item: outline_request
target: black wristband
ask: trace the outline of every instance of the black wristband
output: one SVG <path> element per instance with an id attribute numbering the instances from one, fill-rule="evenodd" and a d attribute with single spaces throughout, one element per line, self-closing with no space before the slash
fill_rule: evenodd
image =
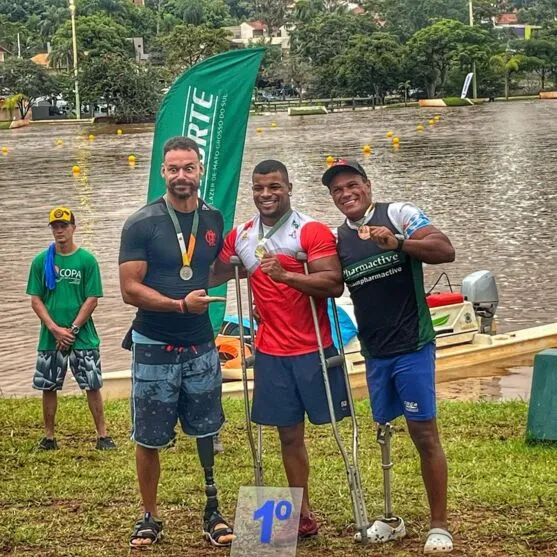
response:
<path id="1" fill-rule="evenodd" d="M 397 238 L 398 242 L 398 246 L 397 247 L 394 251 L 399 252 L 401 252 L 404 244 L 405 240 L 400 238 Z"/>

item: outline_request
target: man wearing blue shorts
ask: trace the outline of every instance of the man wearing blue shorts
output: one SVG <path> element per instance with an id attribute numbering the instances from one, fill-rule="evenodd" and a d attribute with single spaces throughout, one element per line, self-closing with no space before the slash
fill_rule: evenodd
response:
<path id="1" fill-rule="evenodd" d="M 208 205 L 197 196 L 203 168 L 196 142 L 184 137 L 175 137 L 164 145 L 164 159 L 161 171 L 166 183 L 166 194 L 137 211 L 127 220 L 122 233 L 119 261 L 121 290 L 124 301 L 138 308 L 132 331 L 133 360 L 132 383 L 132 438 L 135 442 L 138 479 L 144 510 L 143 518 L 137 522 L 130 540 L 131 547 L 135 548 L 156 543 L 162 538 L 162 521 L 157 518 L 157 491 L 160 474 L 159 450 L 173 444 L 178 419 L 185 433 L 196 438 L 198 452 L 205 477 L 206 504 L 203 518 L 204 536 L 212 544 L 219 547 L 230 545 L 234 538 L 231 528 L 219 511 L 213 476 L 213 438 L 225 423 L 221 401 L 222 381 L 219 359 L 207 310 L 209 303 L 224 299 L 207 296 L 210 267 L 222 248 L 223 220 L 221 213 Z"/>
<path id="2" fill-rule="evenodd" d="M 366 357 L 367 378 L 374 420 L 382 427 L 401 415 L 405 416 L 410 435 L 420 455 L 422 474 L 426 489 L 431 513 L 431 527 L 424 549 L 425 554 L 452 551 L 452 539 L 447 529 L 447 463 L 439 438 L 436 419 L 435 374 L 435 335 L 424 293 L 422 263 L 439 264 L 454 261 L 455 252 L 448 238 L 430 223 L 426 215 L 411 203 L 372 203 L 371 183 L 358 161 L 338 160 L 323 175 L 322 180 L 329 190 L 336 207 L 347 217 L 338 230 L 337 247 L 343 270 L 343 276 L 351 294 L 363 352 Z M 404 522 L 397 523 L 377 521 L 367 531 L 372 543 L 393 540 L 405 536 Z"/>
<path id="3" fill-rule="evenodd" d="M 315 296 L 321 335 L 327 358 L 335 354 L 327 311 L 327 297 L 340 295 L 343 290 L 341 270 L 333 234 L 326 226 L 291 208 L 290 199 L 292 188 L 286 167 L 279 161 L 268 160 L 258 163 L 253 172 L 253 199 L 258 212 L 255 217 L 233 229 L 227 236 L 214 268 L 214 282 L 231 274 L 230 257 L 238 256 L 247 271 L 260 321 L 256 338 L 252 419 L 257 424 L 278 427 L 283 462 L 290 487 L 303 487 L 303 495 L 298 536 L 304 538 L 318 534 L 318 523 L 310 507 L 308 491 L 309 461 L 304 438 L 306 413 L 313 424 L 328 424 L 330 420 L 314 325 L 308 296 Z M 343 371 L 338 367 L 329 370 L 329 379 L 337 421 L 350 414 Z M 305 276 L 303 265 L 295 256 L 299 251 L 307 254 L 309 274 Z M 291 532 L 284 532 L 287 539 Z"/>

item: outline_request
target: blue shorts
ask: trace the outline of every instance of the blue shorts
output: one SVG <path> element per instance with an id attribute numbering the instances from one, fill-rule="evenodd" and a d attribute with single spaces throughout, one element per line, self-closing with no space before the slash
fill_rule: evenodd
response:
<path id="1" fill-rule="evenodd" d="M 368 388 L 370 396 L 373 418 L 378 424 L 384 424 L 393 420 L 397 417 L 403 415 L 410 421 L 427 421 L 436 417 L 435 372 L 435 344 L 431 342 L 414 352 L 383 358 L 366 359 L 366 371 Z"/>
<path id="2" fill-rule="evenodd" d="M 330 423 L 330 415 L 325 390 L 321 365 L 318 352 L 295 356 L 275 356 L 256 351 L 254 370 L 254 388 L 252 412 L 252 419 L 256 424 L 284 427 L 294 426 L 304 421 L 306 412 L 311 423 L 319 425 Z M 350 414 L 343 369 L 339 367 L 329 369 L 329 378 L 336 419 L 339 421 Z M 331 347 L 325 350 L 326 357 L 330 357 L 338 353 Z"/>
<path id="3" fill-rule="evenodd" d="M 133 343 L 132 389 L 132 438 L 137 444 L 150 448 L 162 448 L 170 444 L 175 436 L 175 427 L 179 418 L 183 430 L 186 434 L 196 437 L 206 437 L 215 435 L 221 428 L 224 422 L 224 415 L 221 401 L 222 395 L 222 377 L 218 353 L 213 341 L 198 346 L 174 347 L 162 344 Z"/>

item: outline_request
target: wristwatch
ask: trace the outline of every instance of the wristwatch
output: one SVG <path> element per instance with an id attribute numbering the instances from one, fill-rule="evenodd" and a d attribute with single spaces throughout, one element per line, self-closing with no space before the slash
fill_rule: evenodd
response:
<path id="1" fill-rule="evenodd" d="M 79 333 L 80 329 L 80 327 L 79 327 L 74 324 L 72 324 L 71 328 L 70 326 L 70 331 L 75 335 L 77 335 Z"/>
<path id="2" fill-rule="evenodd" d="M 394 251 L 397 252 L 401 252 L 404 244 L 405 239 L 397 237 L 398 243 L 398 244 Z"/>

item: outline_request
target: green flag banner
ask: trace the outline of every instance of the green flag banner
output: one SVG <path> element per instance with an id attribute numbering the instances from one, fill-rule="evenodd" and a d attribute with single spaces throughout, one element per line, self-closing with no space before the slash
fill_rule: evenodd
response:
<path id="1" fill-rule="evenodd" d="M 163 146 L 168 139 L 175 136 L 186 136 L 196 141 L 199 146 L 201 158 L 205 171 L 200 186 L 200 197 L 223 213 L 225 231 L 231 230 L 233 224 L 250 104 L 258 70 L 264 54 L 264 48 L 252 48 L 226 52 L 209 58 L 190 68 L 176 80 L 162 101 L 157 117 L 153 144 L 148 195 L 149 202 L 165 193 L 165 183 L 160 173 L 163 160 Z M 216 334 L 220 330 L 225 312 L 225 303 L 211 304 L 210 317 Z M 213 295 L 226 296 L 225 285 L 211 290 Z"/>

